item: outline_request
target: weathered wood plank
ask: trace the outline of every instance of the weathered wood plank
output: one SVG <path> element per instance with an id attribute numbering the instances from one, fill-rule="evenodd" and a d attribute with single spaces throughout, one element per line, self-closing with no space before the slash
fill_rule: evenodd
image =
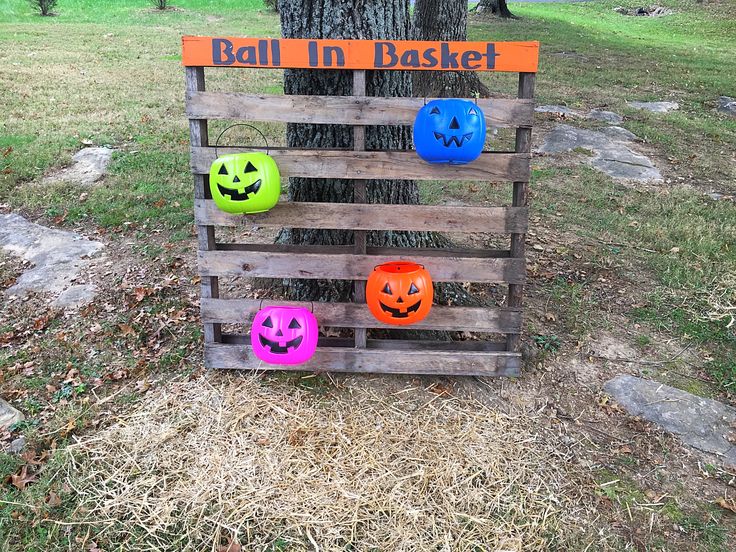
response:
<path id="1" fill-rule="evenodd" d="M 253 215 L 234 215 L 222 212 L 212 200 L 195 200 L 195 221 L 199 224 L 238 227 L 267 226 L 303 228 L 373 230 L 390 230 L 488 233 L 501 234 L 527 231 L 528 211 L 525 207 L 486 207 L 427 205 L 397 205 L 330 203 L 282 202 L 267 212 Z"/>
<path id="2" fill-rule="evenodd" d="M 269 148 L 269 152 L 276 162 L 282 177 L 328 178 L 341 179 L 381 179 L 487 181 L 495 182 L 516 181 L 528 181 L 530 174 L 530 153 L 484 153 L 475 161 L 466 165 L 428 164 L 411 151 L 373 151 L 357 152 L 349 150 L 324 150 Z M 214 148 L 193 146 L 191 150 L 191 169 L 196 174 L 208 174 L 212 163 L 216 157 Z M 218 154 L 249 151 L 267 151 L 264 148 L 217 147 Z"/>
<path id="3" fill-rule="evenodd" d="M 519 77 L 518 98 L 532 99 L 534 95 L 535 79 L 535 73 L 521 73 Z M 527 179 L 522 180 L 514 182 L 513 189 L 512 206 L 517 207 L 528 207 L 528 188 Z M 516 132 L 515 152 L 525 153 L 531 151 L 532 128 L 519 128 Z M 511 233 L 510 250 L 511 256 L 517 258 L 525 258 L 525 233 Z M 521 307 L 523 299 L 523 284 L 510 284 L 507 296 L 507 307 Z M 519 350 L 520 335 L 507 335 L 507 348 L 510 352 Z"/>
<path id="4" fill-rule="evenodd" d="M 321 326 L 363 328 L 387 328 L 396 329 L 396 327 L 384 324 L 375 319 L 364 305 L 353 303 L 300 302 L 247 299 L 203 299 L 201 303 L 201 317 L 204 322 L 212 322 L 250 325 L 256 313 L 264 306 L 279 305 L 300 306 L 312 309 Z M 435 305 L 425 319 L 411 326 L 417 329 L 431 329 L 451 331 L 462 330 L 495 333 L 517 333 L 521 330 L 522 318 L 520 310 L 499 308 L 453 307 Z"/>
<path id="5" fill-rule="evenodd" d="M 526 260 L 461 254 L 456 251 L 436 250 L 433 255 L 422 254 L 430 250 L 419 251 L 410 249 L 386 248 L 382 250 L 390 253 L 372 254 L 372 248 L 368 249 L 368 255 L 356 255 L 349 253 L 325 253 L 331 248 L 300 246 L 270 246 L 250 245 L 241 247 L 237 250 L 199 251 L 198 256 L 200 276 L 228 276 L 280 278 L 365 280 L 376 265 L 393 260 L 410 260 L 424 265 L 429 271 L 434 281 L 441 282 L 521 283 L 524 279 Z M 495 252 L 485 250 L 467 250 L 471 253 L 487 255 Z"/>
<path id="6" fill-rule="evenodd" d="M 189 123 L 190 131 L 190 141 L 192 145 L 201 146 L 208 146 L 208 125 L 206 119 L 190 119 Z M 188 67 L 185 72 L 185 85 L 188 94 L 205 90 L 205 79 L 204 68 Z M 215 237 L 214 226 L 204 224 L 197 226 L 198 245 L 200 250 L 211 250 L 215 248 Z M 218 277 L 202 277 L 200 285 L 201 297 L 214 298 L 219 297 Z M 203 329 L 205 342 L 215 342 L 221 340 L 221 328 L 219 324 L 205 324 Z M 194 193 L 195 199 L 203 200 L 207 197 L 205 175 L 194 175 Z"/>
<path id="7" fill-rule="evenodd" d="M 366 74 L 365 70 L 357 70 L 353 72 L 353 96 L 357 98 L 364 98 L 366 93 Z M 354 192 L 354 204 L 365 204 L 367 200 L 367 182 L 364 180 L 356 180 L 353 182 Z M 354 238 L 354 253 L 358 255 L 365 255 L 367 243 L 367 232 L 363 230 L 356 230 L 353 232 Z M 354 151 L 365 151 L 365 126 L 354 126 L 353 131 Z M 365 286 L 360 282 L 357 281 L 353 283 L 353 299 L 355 303 L 365 303 Z M 356 328 L 354 331 L 354 342 L 356 348 L 365 348 L 367 341 L 367 333 L 365 328 Z"/>
<path id="8" fill-rule="evenodd" d="M 206 368 L 257 370 L 326 371 L 358 373 L 363 372 L 407 374 L 433 374 L 487 376 L 507 376 L 514 377 L 520 375 L 521 354 L 496 351 L 437 351 L 405 350 L 399 347 L 394 350 L 372 348 L 369 341 L 368 348 L 362 349 L 347 347 L 319 347 L 312 358 L 306 363 L 291 366 L 273 365 L 262 362 L 254 355 L 249 345 L 219 344 L 205 344 L 205 364 Z"/>
<path id="9" fill-rule="evenodd" d="M 189 118 L 223 119 L 274 122 L 363 125 L 412 125 L 417 112 L 430 98 L 391 97 L 374 97 L 276 95 L 210 92 L 194 92 L 188 94 L 186 100 L 186 111 Z M 488 126 L 497 128 L 530 127 L 533 123 L 533 101 L 529 99 L 512 99 L 493 98 L 476 100 L 483 112 Z"/>

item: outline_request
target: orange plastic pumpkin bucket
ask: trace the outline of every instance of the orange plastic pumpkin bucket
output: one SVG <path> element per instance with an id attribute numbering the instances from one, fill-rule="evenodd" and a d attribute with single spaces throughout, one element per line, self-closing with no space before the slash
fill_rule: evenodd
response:
<path id="1" fill-rule="evenodd" d="M 409 325 L 424 319 L 430 311 L 433 299 L 433 289 L 432 282 L 429 272 L 420 264 L 404 261 L 393 261 L 376 266 L 367 281 L 366 290 L 366 302 L 371 312 L 376 319 L 387 324 L 396 325 Z"/>

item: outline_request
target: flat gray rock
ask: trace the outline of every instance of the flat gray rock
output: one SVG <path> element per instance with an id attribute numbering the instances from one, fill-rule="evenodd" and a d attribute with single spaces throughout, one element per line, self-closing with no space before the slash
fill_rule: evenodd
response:
<path id="1" fill-rule="evenodd" d="M 629 134 L 634 135 L 623 129 L 608 132 L 588 130 L 562 124 L 555 127 L 546 137 L 544 142 L 539 151 L 545 153 L 558 153 L 570 151 L 580 148 L 592 151 L 594 155 L 588 160 L 592 166 L 614 178 L 618 178 L 639 181 L 662 181 L 661 174 L 648 157 L 634 152 L 626 145 Z"/>
<path id="2" fill-rule="evenodd" d="M 103 147 L 90 147 L 78 151 L 72 158 L 73 164 L 43 179 L 43 183 L 49 183 L 62 181 L 75 183 L 85 185 L 90 185 L 102 179 L 106 173 L 114 152 L 114 149 Z"/>
<path id="3" fill-rule="evenodd" d="M 736 427 L 736 409 L 714 400 L 702 398 L 681 390 L 664 385 L 657 382 L 628 375 L 620 375 L 604 383 L 604 390 L 632 415 L 637 416 L 658 425 L 667 431 L 677 435 L 687 444 L 703 451 L 715 454 L 723 458 L 729 465 L 736 466 L 736 446 L 727 439 Z"/>
<path id="4" fill-rule="evenodd" d="M 612 140 L 624 142 L 630 142 L 636 140 L 637 136 L 633 133 L 622 127 L 616 126 L 610 126 L 599 129 L 599 133 L 600 132 L 608 137 Z"/>
<path id="5" fill-rule="evenodd" d="M 588 119 L 606 122 L 614 124 L 618 124 L 623 121 L 623 117 L 620 115 L 611 111 L 599 110 L 596 109 L 589 112 L 587 116 Z"/>
<path id="6" fill-rule="evenodd" d="M 579 117 L 580 115 L 566 106 L 556 105 L 544 105 L 542 106 L 538 106 L 535 108 L 535 112 L 550 113 L 558 114 L 566 116 Z"/>
<path id="7" fill-rule="evenodd" d="M 718 100 L 718 104 L 717 111 L 736 117 L 736 98 L 725 96 L 720 96 Z"/>
<path id="8" fill-rule="evenodd" d="M 24 415 L 3 399 L 0 397 L 0 428 L 6 428 L 24 419 Z"/>
<path id="9" fill-rule="evenodd" d="M 74 280 L 91 262 L 89 258 L 99 252 L 105 246 L 100 242 L 89 240 L 75 233 L 46 227 L 30 222 L 16 214 L 0 214 L 0 247 L 11 253 L 22 257 L 34 265 L 17 279 L 16 283 L 6 291 L 6 295 L 24 295 L 30 292 L 50 293 L 57 296 L 61 307 L 66 303 L 79 306 L 81 298 L 88 301 L 94 296 L 89 294 L 91 286 L 71 286 Z"/>
<path id="10" fill-rule="evenodd" d="M 632 108 L 649 111 L 655 113 L 667 113 L 679 109 L 679 104 L 676 102 L 667 101 L 647 102 L 632 101 L 627 103 Z"/>

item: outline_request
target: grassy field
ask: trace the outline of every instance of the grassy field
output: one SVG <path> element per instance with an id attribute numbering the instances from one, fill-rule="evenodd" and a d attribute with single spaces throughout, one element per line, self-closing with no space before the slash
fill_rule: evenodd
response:
<path id="1" fill-rule="evenodd" d="M 99 306 L 85 313 L 82 325 L 68 327 L 68 319 L 37 309 L 38 303 L 4 305 L 0 317 L 0 393 L 27 413 L 29 419 L 12 434 L 25 436 L 34 452 L 28 459 L 0 452 L 0 482 L 29 464 L 38 478 L 22 490 L 5 482 L 0 489 L 0 549 L 34 551 L 79 549 L 94 539 L 96 528 L 63 526 L 77 505 L 76 493 L 61 480 L 69 465 L 64 449 L 74 434 L 90 434 L 143 397 L 155 381 L 200 372 L 200 333 L 196 310 L 196 283 L 191 271 L 194 244 L 187 122 L 183 114 L 183 71 L 180 65 L 180 37 L 185 34 L 278 36 L 278 17 L 254 0 L 176 0 L 176 9 L 157 13 L 146 0 L 60 0 L 57 17 L 38 18 L 23 0 L 5 0 L 0 10 L 0 205 L 41 223 L 77 230 L 103 238 L 121 262 Z M 626 115 L 623 125 L 643 140 L 638 146 L 655 160 L 667 180 L 659 186 L 627 187 L 585 167 L 581 155 L 535 159 L 532 190 L 534 242 L 546 249 L 531 262 L 530 300 L 555 314 L 551 320 L 527 319 L 528 341 L 562 354 L 578 352 L 597 334 L 625 324 L 642 355 L 663 354 L 658 342 L 689 351 L 687 367 L 682 359 L 662 364 L 669 369 L 689 372 L 684 380 L 661 379 L 698 393 L 731 401 L 736 393 L 736 335 L 729 314 L 736 303 L 736 210 L 733 201 L 710 199 L 708 192 L 736 195 L 736 121 L 714 111 L 718 95 L 736 96 L 733 38 L 736 34 L 736 2 L 667 1 L 676 14 L 660 18 L 623 17 L 612 10 L 620 3 L 605 1 L 568 4 L 511 4 L 520 20 L 470 19 L 471 40 L 539 40 L 543 44 L 536 103 L 562 103 L 576 109 L 604 108 Z M 672 541 L 695 550 L 729 550 L 728 516 L 689 488 L 657 510 L 663 525 L 644 539 L 633 531 L 637 514 L 649 525 L 644 493 L 629 474 L 637 472 L 630 456 L 622 455 L 618 465 L 594 470 L 600 497 L 623 519 L 600 548 L 669 550 Z M 38 180 L 46 173 L 67 164 L 75 151 L 87 144 L 114 146 L 118 151 L 103 186 L 84 188 L 67 184 L 39 185 Z M 209 88 L 279 93 L 282 76 L 280 71 L 211 72 Z M 680 110 L 661 116 L 628 108 L 627 100 L 668 100 L 680 102 Z M 483 76 L 492 91 L 509 95 L 515 88 L 509 76 Z M 21 268 L 4 253 L 0 257 L 0 283 L 11 282 Z M 459 184 L 449 188 L 450 199 L 472 200 L 478 197 L 473 185 Z M 425 199 L 436 200 L 449 192 L 429 183 L 422 191 Z M 262 125 L 274 143 L 283 142 L 282 127 Z M 540 133 L 558 121 L 540 116 Z M 123 545 L 98 539 L 106 552 Z M 493 188 L 482 199 L 507 199 Z M 78 345 L 78 331 L 95 354 Z M 666 534 L 673 524 L 679 528 L 676 537 Z M 275 539 L 270 550 L 287 550 Z M 594 121 L 574 123 L 596 129 Z M 721 477 L 705 466 L 712 480 Z M 106 403 L 102 396 L 117 393 Z"/>

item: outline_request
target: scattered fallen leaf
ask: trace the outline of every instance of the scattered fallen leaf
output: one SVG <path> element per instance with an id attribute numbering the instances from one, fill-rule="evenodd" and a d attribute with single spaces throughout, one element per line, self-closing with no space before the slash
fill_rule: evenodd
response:
<path id="1" fill-rule="evenodd" d="M 155 293 L 155 291 L 153 288 L 143 287 L 136 287 L 134 290 L 134 295 L 136 302 L 141 302 L 146 297 L 151 295 Z"/>
<path id="2" fill-rule="evenodd" d="M 50 507 L 54 507 L 58 506 L 62 504 L 62 500 L 60 498 L 54 491 L 50 491 L 48 496 L 46 498 L 45 503 Z"/>
<path id="3" fill-rule="evenodd" d="M 157 208 L 161 208 L 166 204 L 166 200 L 162 198 L 157 201 L 153 203 L 153 206 Z"/>
<path id="4" fill-rule="evenodd" d="M 24 465 L 20 467 L 19 472 L 10 476 L 10 483 L 21 491 L 24 490 L 27 485 L 36 481 L 38 477 L 34 474 L 28 474 L 28 464 L 24 464 Z"/>
<path id="5" fill-rule="evenodd" d="M 680 252 L 680 248 L 678 247 L 673 247 L 668 251 L 671 253 L 675 254 Z"/>
<path id="6" fill-rule="evenodd" d="M 431 385 L 428 389 L 429 391 L 442 397 L 443 396 L 447 397 L 451 396 L 452 388 L 446 385 L 439 383 Z"/>
<path id="7" fill-rule="evenodd" d="M 119 324 L 118 327 L 120 330 L 122 335 L 124 336 L 131 335 L 135 335 L 136 333 L 132 326 L 125 324 Z"/>
<path id="8" fill-rule="evenodd" d="M 725 509 L 729 510 L 734 513 L 736 513 L 736 501 L 733 499 L 728 499 L 723 497 L 720 497 L 716 500 L 716 504 Z"/>
<path id="9" fill-rule="evenodd" d="M 240 544 L 236 539 L 232 539 L 228 544 L 222 545 L 217 548 L 218 552 L 242 552 L 242 548 Z"/>

